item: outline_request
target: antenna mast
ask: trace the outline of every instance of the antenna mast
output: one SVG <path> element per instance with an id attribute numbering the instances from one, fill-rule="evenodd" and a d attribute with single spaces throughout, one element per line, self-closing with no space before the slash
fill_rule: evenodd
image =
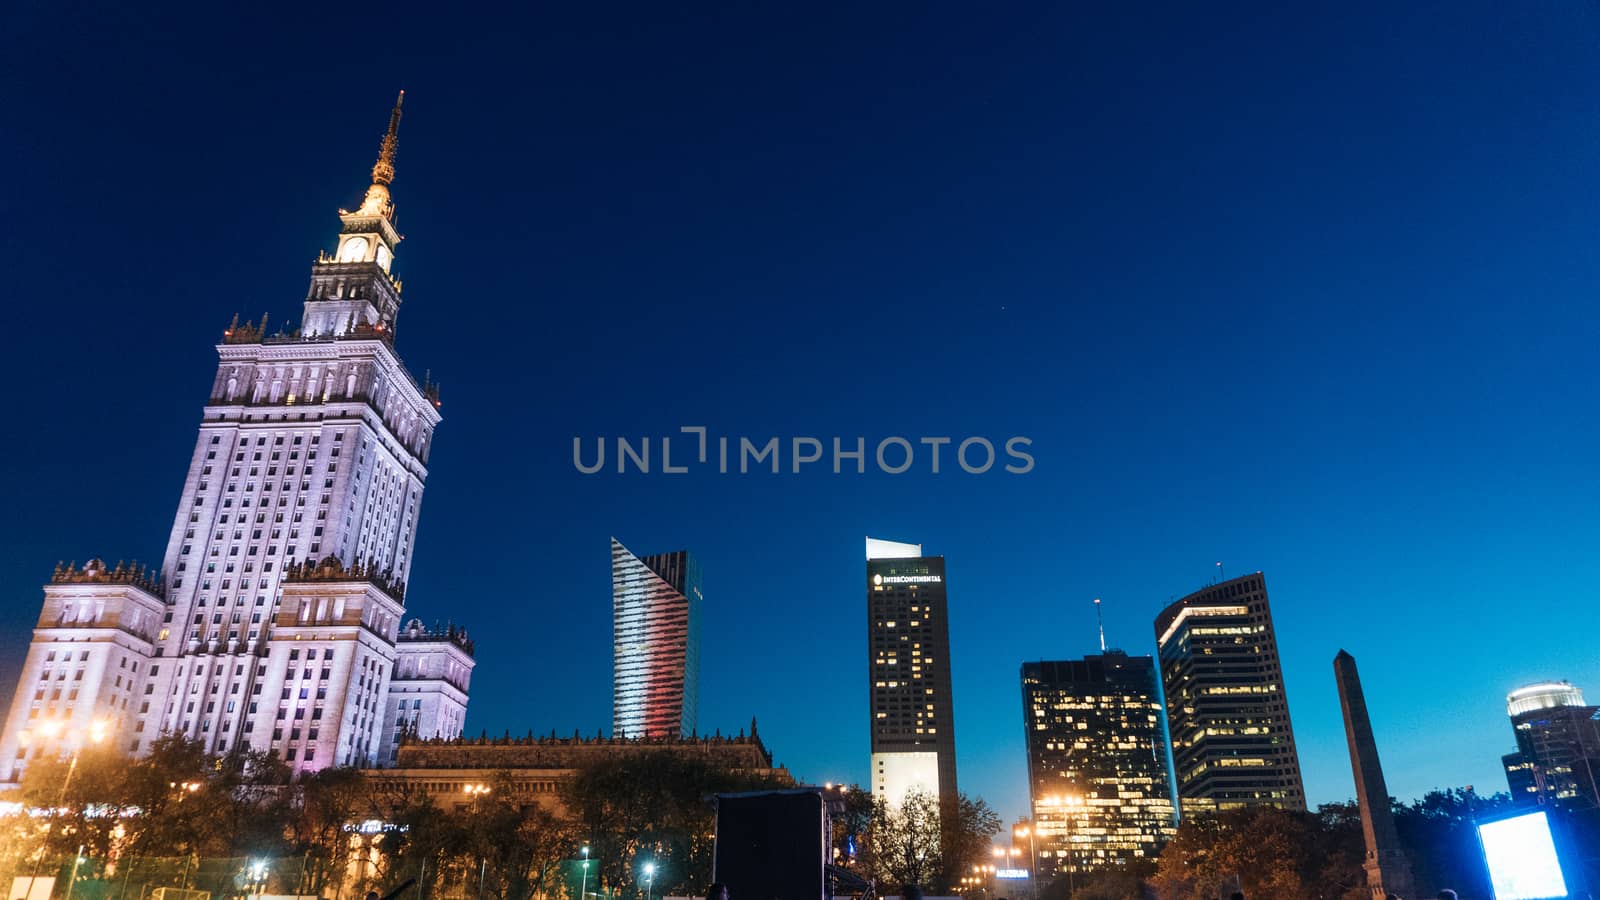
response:
<path id="1" fill-rule="evenodd" d="M 1097 597 L 1093 600 L 1096 611 L 1100 646 L 1102 654 L 1106 653 L 1107 648 L 1101 608 L 1101 599 Z"/>

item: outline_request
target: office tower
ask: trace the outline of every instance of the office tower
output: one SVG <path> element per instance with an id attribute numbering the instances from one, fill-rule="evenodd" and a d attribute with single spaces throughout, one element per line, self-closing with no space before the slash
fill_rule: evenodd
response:
<path id="1" fill-rule="evenodd" d="M 1392 896 L 1409 897 L 1416 896 L 1411 866 L 1400 846 L 1390 807 L 1391 798 L 1386 786 L 1356 662 L 1350 654 L 1342 649 L 1335 657 L 1334 668 L 1352 768 L 1366 851 L 1364 867 L 1370 896 L 1376 900 Z"/>
<path id="2" fill-rule="evenodd" d="M 98 739 L 136 754 L 162 733 L 182 735 L 217 753 L 244 746 L 275 752 L 296 770 L 376 763 L 429 453 L 440 417 L 437 389 L 408 374 L 393 346 L 401 286 L 391 271 L 398 242 L 390 202 L 400 113 L 397 100 L 362 202 L 355 211 L 342 211 L 334 250 L 314 263 L 299 326 L 272 332 L 263 321 L 229 325 L 216 348 L 219 358 L 160 573 L 118 563 L 58 566 L 52 577 L 0 744 L 0 779 L 15 780 L 28 760 Z"/>
<path id="3" fill-rule="evenodd" d="M 1105 869 L 1140 859 L 1153 859 L 1176 830 L 1171 774 L 1155 660 L 1112 650 L 1078 660 L 1023 663 L 1021 670 L 1024 726 L 1028 754 L 1032 841 L 1038 879 Z"/>
<path id="4" fill-rule="evenodd" d="M 638 557 L 613 537 L 611 541 L 614 633 L 613 736 L 629 738 L 682 737 L 693 734 L 696 727 L 698 678 L 698 622 L 703 596 L 699 564 L 686 550 Z"/>
<path id="5" fill-rule="evenodd" d="M 1154 621 L 1179 796 L 1184 812 L 1201 809 L 1226 809 L 1262 804 L 1304 810 L 1305 797 L 1264 577 L 1260 572 L 1210 585 L 1169 605 Z"/>
<path id="6" fill-rule="evenodd" d="M 867 605 L 871 771 L 873 794 L 897 805 L 911 790 L 919 790 L 947 804 L 957 799 L 948 609 L 944 557 L 922 555 L 921 546 L 867 538 Z"/>
<path id="7" fill-rule="evenodd" d="M 1583 808 L 1600 807 L 1600 790 L 1596 776 L 1600 769 L 1600 707 L 1586 705 L 1581 690 L 1566 681 L 1535 683 L 1512 692 L 1507 698 L 1507 713 L 1511 720 L 1519 750 L 1502 758 L 1511 792 L 1516 799 Z"/>

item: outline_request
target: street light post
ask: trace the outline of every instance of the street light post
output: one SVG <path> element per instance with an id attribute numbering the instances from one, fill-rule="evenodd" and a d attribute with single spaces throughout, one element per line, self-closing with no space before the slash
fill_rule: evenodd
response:
<path id="1" fill-rule="evenodd" d="M 582 876 L 579 900 L 586 900 L 587 894 L 586 886 L 587 884 L 587 869 L 589 862 L 589 847 L 586 843 L 581 850 L 583 858 L 582 865 Z"/>
<path id="2" fill-rule="evenodd" d="M 1032 894 L 1036 899 L 1039 895 L 1039 886 L 1037 882 L 1037 862 L 1036 841 L 1035 837 L 1036 827 L 1031 824 L 1014 831 L 1014 836 L 1028 837 L 1029 843 L 1030 864 L 1029 869 L 1029 879 Z"/>
<path id="3" fill-rule="evenodd" d="M 644 865 L 644 869 L 646 885 L 646 900 L 651 900 L 653 884 L 653 877 L 655 870 L 655 866 L 653 862 L 649 862 Z"/>
<path id="4" fill-rule="evenodd" d="M 82 747 L 81 739 L 73 748 L 68 771 L 64 778 L 58 795 L 57 808 L 64 805 L 71 780 L 78 765 Z M 104 740 L 107 725 L 105 719 L 96 719 L 89 726 L 87 735 L 90 741 L 97 744 Z M 40 730 L 47 737 L 54 737 L 63 733 L 65 726 L 61 719 L 48 719 L 40 726 Z M 45 850 L 42 842 L 30 874 L 27 895 L 30 900 Z M 31 735 L 25 731 L 21 736 L 25 746 Z M 75 857 L 74 872 L 75 877 L 78 861 Z M 83 734 L 74 732 L 80 739 Z M 83 851 L 80 846 L 79 857 Z"/>

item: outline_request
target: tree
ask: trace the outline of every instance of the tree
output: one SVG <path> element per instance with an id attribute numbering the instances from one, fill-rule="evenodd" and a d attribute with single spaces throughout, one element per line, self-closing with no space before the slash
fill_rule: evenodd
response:
<path id="1" fill-rule="evenodd" d="M 124 760 L 112 750 L 97 745 L 84 748 L 73 760 L 40 758 L 27 767 L 21 785 L 22 800 L 27 806 L 51 810 L 42 830 L 38 834 L 40 849 L 48 856 L 75 855 L 81 845 L 87 858 L 102 862 L 110 856 L 117 842 L 118 811 L 124 791 Z"/>
<path id="2" fill-rule="evenodd" d="M 301 813 L 293 819 L 294 852 L 306 854 L 305 884 L 298 889 L 303 893 L 316 893 L 342 875 L 348 866 L 351 847 L 345 825 L 365 817 L 366 810 L 375 807 L 364 778 L 358 770 L 340 767 L 323 769 L 307 776 L 301 782 Z"/>
<path id="3" fill-rule="evenodd" d="M 939 804 L 936 798 L 919 787 L 907 792 L 898 805 L 891 806 L 881 797 L 875 799 L 872 824 L 866 841 L 869 869 L 880 884 L 931 886 L 934 879 L 943 873 Z"/>
<path id="4" fill-rule="evenodd" d="M 942 892 L 950 890 L 973 865 L 990 862 L 992 838 L 1002 829 L 1001 818 L 981 798 L 973 799 L 961 793 L 953 802 L 945 804 L 940 820 L 942 864 L 937 886 Z"/>
<path id="5" fill-rule="evenodd" d="M 1331 900 L 1361 896 L 1364 891 L 1363 852 L 1359 824 L 1353 824 L 1346 807 L 1324 808 L 1316 814 L 1264 806 L 1188 818 L 1162 852 L 1152 884 L 1169 900 L 1207 900 L 1227 891 L 1241 890 L 1248 896 L 1315 898 Z"/>
<path id="6" fill-rule="evenodd" d="M 577 832 L 592 845 L 596 884 L 631 893 L 643 894 L 641 867 L 646 860 L 655 863 L 654 894 L 698 893 L 710 879 L 714 846 L 714 814 L 710 798 L 715 794 L 788 786 L 772 778 L 719 766 L 707 759 L 665 751 L 618 756 L 584 768 L 564 789 L 564 800 Z"/>
<path id="7" fill-rule="evenodd" d="M 1433 790 L 1408 806 L 1395 802 L 1392 806 L 1396 830 L 1411 860 L 1419 887 L 1432 885 L 1433 889 L 1454 888 L 1464 896 L 1490 896 L 1491 892 L 1476 832 L 1475 817 L 1510 809 L 1512 801 L 1507 793 L 1479 797 L 1469 789 Z"/>

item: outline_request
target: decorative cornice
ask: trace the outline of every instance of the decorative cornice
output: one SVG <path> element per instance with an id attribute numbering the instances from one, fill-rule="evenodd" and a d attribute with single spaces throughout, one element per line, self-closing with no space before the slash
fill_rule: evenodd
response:
<path id="1" fill-rule="evenodd" d="M 75 561 L 64 564 L 58 562 L 52 574 L 50 584 L 122 584 L 134 586 L 158 599 L 165 599 L 165 590 L 161 573 L 139 565 L 136 559 L 130 565 L 119 560 L 115 568 L 109 570 L 101 559 L 96 558 L 86 562 L 81 569 L 77 567 Z"/>
<path id="2" fill-rule="evenodd" d="M 376 566 L 358 562 L 346 568 L 336 556 L 329 555 L 317 563 L 303 562 L 290 564 L 284 569 L 283 584 L 323 583 L 365 583 L 376 587 L 398 602 L 403 602 L 405 583 L 396 578 L 390 569 L 379 570 Z"/>

